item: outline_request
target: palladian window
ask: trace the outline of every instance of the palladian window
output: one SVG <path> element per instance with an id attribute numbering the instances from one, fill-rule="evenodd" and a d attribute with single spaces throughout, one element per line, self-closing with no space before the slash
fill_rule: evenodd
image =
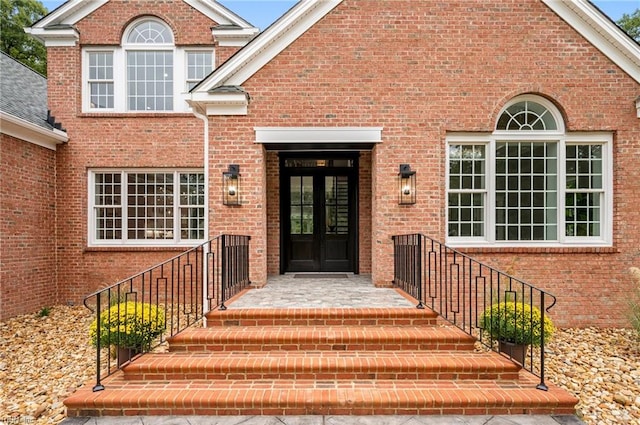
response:
<path id="1" fill-rule="evenodd" d="M 571 244 L 594 245 L 611 244 L 612 188 L 610 162 L 612 137 L 610 133 L 565 133 L 562 116 L 554 105 L 546 99 L 535 96 L 520 96 L 507 104 L 498 117 L 493 134 L 478 134 L 452 133 L 447 136 L 448 155 L 447 192 L 447 236 L 450 244 L 475 244 L 549 246 Z"/>
<path id="2" fill-rule="evenodd" d="M 121 46 L 113 47 L 87 47 L 83 49 L 83 111 L 88 112 L 185 112 L 190 109 L 186 102 L 188 91 L 214 70 L 214 47 L 194 46 L 176 46 L 173 31 L 167 23 L 155 17 L 145 17 L 133 22 L 124 31 Z"/>

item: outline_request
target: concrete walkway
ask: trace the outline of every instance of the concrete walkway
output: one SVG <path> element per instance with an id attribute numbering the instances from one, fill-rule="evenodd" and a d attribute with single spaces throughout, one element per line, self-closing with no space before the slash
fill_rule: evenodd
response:
<path id="1" fill-rule="evenodd" d="M 415 308 L 415 304 L 395 289 L 374 287 L 369 276 L 363 275 L 349 275 L 331 278 L 309 275 L 284 275 L 269 278 L 268 285 L 261 289 L 253 289 L 227 305 L 229 309 L 252 308 L 311 308 L 386 307 Z M 567 416 L 512 415 L 514 416 L 289 416 L 285 417 L 243 416 L 208 417 L 198 416 L 174 417 L 113 417 L 91 418 L 67 418 L 61 425 L 450 425 L 585 425 L 576 416 Z"/>

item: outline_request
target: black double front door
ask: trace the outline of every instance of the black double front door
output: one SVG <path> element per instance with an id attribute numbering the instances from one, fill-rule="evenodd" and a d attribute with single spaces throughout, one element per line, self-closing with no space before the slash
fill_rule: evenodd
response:
<path id="1" fill-rule="evenodd" d="M 320 156 L 312 157 L 281 157 L 281 238 L 283 250 L 281 257 L 281 272 L 357 272 L 356 260 L 357 250 L 357 157 Z"/>

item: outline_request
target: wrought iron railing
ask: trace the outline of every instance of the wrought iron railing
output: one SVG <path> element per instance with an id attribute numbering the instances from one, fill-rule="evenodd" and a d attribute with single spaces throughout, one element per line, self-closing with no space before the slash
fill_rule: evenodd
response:
<path id="1" fill-rule="evenodd" d="M 84 305 L 94 313 L 95 319 L 90 331 L 92 340 L 96 347 L 96 382 L 93 391 L 103 390 L 102 379 L 115 372 L 136 354 L 150 351 L 172 337 L 200 321 L 207 312 L 215 308 L 226 309 L 225 302 L 249 285 L 249 236 L 223 235 L 216 238 L 111 286 L 85 297 Z"/>
<path id="2" fill-rule="evenodd" d="M 430 307 L 443 318 L 477 339 L 484 346 L 503 353 L 527 370 L 540 378 L 537 388 L 546 391 L 545 376 L 545 346 L 550 324 L 546 315 L 556 302 L 556 297 L 525 282 L 491 267 L 422 234 L 393 235 L 394 251 L 394 284 L 418 300 L 417 308 Z"/>

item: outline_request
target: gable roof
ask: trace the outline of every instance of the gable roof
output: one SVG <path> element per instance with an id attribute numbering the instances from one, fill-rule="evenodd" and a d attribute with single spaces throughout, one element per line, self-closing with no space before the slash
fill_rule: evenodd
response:
<path id="1" fill-rule="evenodd" d="M 73 26 L 88 15 L 106 4 L 109 0 L 69 0 L 29 27 L 25 28 L 26 32 L 41 40 L 47 46 L 73 46 L 79 40 L 79 34 Z M 258 29 L 230 10 L 214 0 L 182 0 L 209 18 L 225 29 L 224 33 L 227 38 L 231 37 L 234 41 L 243 40 L 242 46 L 257 34 Z M 216 27 L 214 31 L 220 28 Z"/>
<path id="2" fill-rule="evenodd" d="M 192 102 L 205 101 L 205 93 L 221 86 L 240 86 L 323 17 L 340 4 L 343 0 L 302 0 L 288 12 L 223 64 L 215 70 L 197 86 L 192 90 Z M 588 0 L 540 0 L 636 81 L 640 83 L 640 46 Z"/>
<path id="3" fill-rule="evenodd" d="M 2 133 L 38 144 L 44 144 L 51 149 L 57 143 L 68 141 L 66 133 L 51 118 L 47 109 L 47 82 L 46 78 L 4 53 L 0 51 L 0 117 L 2 121 Z"/>

